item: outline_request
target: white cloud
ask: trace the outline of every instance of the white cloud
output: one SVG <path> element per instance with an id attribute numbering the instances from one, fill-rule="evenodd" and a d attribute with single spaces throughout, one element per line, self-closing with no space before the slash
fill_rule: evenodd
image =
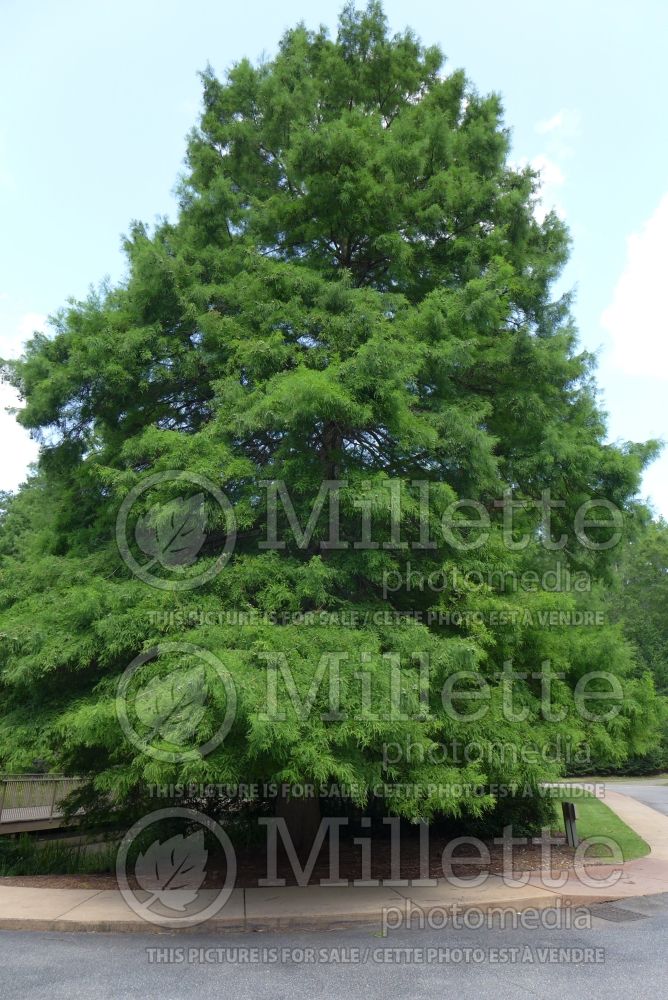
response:
<path id="1" fill-rule="evenodd" d="M 25 342 L 30 339 L 35 332 L 45 332 L 48 317 L 40 313 L 29 312 L 20 316 L 9 333 L 3 331 L 0 335 L 0 356 L 8 358 L 15 358 L 20 356 L 23 352 Z"/>
<path id="2" fill-rule="evenodd" d="M 561 110 L 549 119 L 536 123 L 535 130 L 540 134 L 545 134 L 553 131 L 556 129 L 563 127 L 566 113 L 565 110 Z"/>
<path id="3" fill-rule="evenodd" d="M 528 166 L 540 174 L 538 198 L 534 205 L 534 216 L 538 222 L 542 223 L 549 212 L 553 210 L 562 220 L 565 216 L 565 211 L 559 199 L 559 192 L 565 183 L 566 177 L 560 165 L 553 159 L 546 154 L 541 153 L 531 159 L 523 158 L 513 164 L 516 169 L 523 169 Z"/>
<path id="4" fill-rule="evenodd" d="M 565 218 L 565 211 L 559 199 L 559 192 L 566 180 L 564 172 L 558 163 L 545 154 L 540 154 L 531 160 L 531 167 L 540 172 L 540 201 L 536 204 L 534 213 L 539 222 L 543 221 L 548 213 L 553 209 L 560 218 Z"/>
<path id="5" fill-rule="evenodd" d="M 18 424 L 14 416 L 6 411 L 6 407 L 15 407 L 20 405 L 17 393 L 11 386 L 0 384 L 0 439 L 2 443 L 0 449 L 0 490 L 15 490 L 26 478 L 29 464 L 37 460 L 38 444 L 30 438 L 28 432 Z"/>
<path id="6" fill-rule="evenodd" d="M 628 375 L 650 377 L 664 380 L 668 379 L 668 313 L 666 309 L 665 283 L 668 270 L 668 192 L 640 232 L 629 235 L 627 243 L 627 257 L 625 266 L 614 290 L 611 302 L 602 314 L 601 323 L 609 333 L 612 341 L 612 363 Z"/>
<path id="7" fill-rule="evenodd" d="M 561 200 L 561 190 L 566 182 L 565 164 L 574 154 L 573 140 L 580 134 L 580 114 L 574 109 L 561 109 L 550 117 L 535 124 L 535 131 L 545 137 L 543 150 L 527 161 L 533 169 L 540 173 L 540 200 L 535 204 L 534 215 L 539 222 L 543 222 L 548 212 L 554 210 L 561 219 L 565 218 L 565 210 Z"/>
<path id="8" fill-rule="evenodd" d="M 558 187 L 564 184 L 565 180 L 565 175 L 559 164 L 552 160 L 546 154 L 540 154 L 532 159 L 532 166 L 541 172 L 541 180 L 543 185 L 547 187 Z"/>
<path id="9" fill-rule="evenodd" d="M 20 317 L 18 325 L 18 331 L 26 338 L 30 337 L 34 332 L 43 331 L 47 322 L 47 317 L 41 313 L 29 312 Z"/>
<path id="10" fill-rule="evenodd" d="M 568 156 L 573 155 L 574 151 L 572 143 L 581 133 L 581 117 L 578 110 L 565 108 L 560 110 L 550 118 L 537 122 L 534 130 L 539 134 L 548 136 L 548 146 L 555 155 Z"/>
<path id="11" fill-rule="evenodd" d="M 0 383 L 0 490 L 14 490 L 25 480 L 29 464 L 36 460 L 38 451 L 37 443 L 31 440 L 27 431 L 18 424 L 14 415 L 5 411 L 9 407 L 20 407 L 21 403 L 16 391 L 6 383 Z M 24 342 L 36 331 L 45 329 L 46 317 L 40 313 L 31 312 L 21 315 L 10 332 L 0 336 L 0 356 L 8 358 L 18 357 L 22 353 Z"/>

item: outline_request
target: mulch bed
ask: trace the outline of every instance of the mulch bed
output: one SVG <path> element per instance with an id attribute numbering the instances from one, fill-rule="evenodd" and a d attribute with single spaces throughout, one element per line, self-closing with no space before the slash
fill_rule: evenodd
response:
<path id="1" fill-rule="evenodd" d="M 40 875 L 0 877 L 0 885 L 99 890 L 118 888 L 114 874 L 92 874 L 88 875 Z M 551 865 L 537 842 L 513 848 L 513 872 L 546 871 L 550 868 L 555 873 L 573 868 L 575 851 L 564 843 L 551 847 L 550 856 Z M 455 850 L 451 873 L 459 877 L 472 877 L 483 871 L 499 875 L 505 875 L 502 846 L 487 842 L 490 858 L 489 864 L 480 863 L 471 845 L 463 844 Z M 237 850 L 237 870 L 236 887 L 254 888 L 266 874 L 264 848 Z M 401 878 L 411 880 L 425 877 L 421 870 L 419 837 L 401 837 Z M 390 839 L 372 841 L 370 873 L 371 879 L 388 880 L 392 878 Z M 339 878 L 344 881 L 362 878 L 360 847 L 342 840 L 340 847 Z M 443 878 L 451 872 L 442 870 L 442 853 L 450 838 L 431 836 L 429 846 L 429 878 Z M 327 844 L 325 844 L 314 867 L 308 884 L 317 884 L 330 876 Z M 223 884 L 225 874 L 224 861 L 217 867 L 214 860 L 209 864 L 204 888 L 216 888 Z M 287 858 L 281 854 L 278 864 L 278 874 L 289 886 L 298 884 Z M 586 865 L 610 864 L 609 860 L 591 858 Z"/>

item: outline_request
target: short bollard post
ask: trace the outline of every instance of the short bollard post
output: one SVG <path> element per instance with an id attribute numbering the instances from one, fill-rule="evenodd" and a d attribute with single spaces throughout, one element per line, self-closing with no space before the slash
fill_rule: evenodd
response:
<path id="1" fill-rule="evenodd" d="M 571 802 L 562 802 L 562 808 L 567 845 L 576 848 L 579 844 L 579 838 L 577 833 L 576 824 L 577 814 L 575 804 Z"/>

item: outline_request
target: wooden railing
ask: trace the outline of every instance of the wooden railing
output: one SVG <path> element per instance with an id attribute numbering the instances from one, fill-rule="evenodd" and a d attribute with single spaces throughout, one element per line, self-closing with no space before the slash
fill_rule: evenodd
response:
<path id="1" fill-rule="evenodd" d="M 52 820 L 62 816 L 61 803 L 69 793 L 82 784 L 81 778 L 52 774 L 22 774 L 18 775 L 0 775 L 0 825 L 5 824 L 44 820 Z"/>

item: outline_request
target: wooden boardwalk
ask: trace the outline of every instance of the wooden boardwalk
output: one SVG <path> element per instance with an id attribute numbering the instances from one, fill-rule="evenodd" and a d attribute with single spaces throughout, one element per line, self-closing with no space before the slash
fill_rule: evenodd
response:
<path id="1" fill-rule="evenodd" d="M 0 776 L 0 836 L 18 833 L 56 829 L 66 824 L 61 806 L 61 802 L 67 795 L 81 784 L 81 779 L 60 775 L 36 775 L 8 775 Z"/>

